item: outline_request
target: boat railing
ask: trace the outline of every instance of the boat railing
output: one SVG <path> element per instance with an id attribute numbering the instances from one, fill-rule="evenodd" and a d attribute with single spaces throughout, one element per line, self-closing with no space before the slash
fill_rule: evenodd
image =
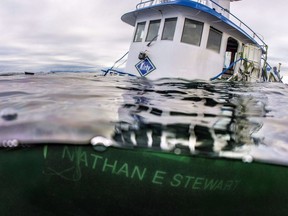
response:
<path id="1" fill-rule="evenodd" d="M 207 0 L 213 3 L 213 5 L 215 5 L 222 11 L 224 11 L 228 13 L 229 15 L 229 19 L 239 26 L 242 29 L 250 35 L 265 51 L 266 53 L 267 49 L 267 45 L 264 41 L 262 37 L 254 31 L 246 24 L 235 15 L 228 10 L 224 8 L 220 5 L 214 1 L 212 0 Z"/>
<path id="2" fill-rule="evenodd" d="M 254 31 L 246 24 L 235 15 L 233 14 L 227 9 L 223 7 L 214 1 L 212 0 L 188 0 L 186 1 L 191 1 L 199 3 L 211 8 L 220 13 L 227 18 L 237 25 L 251 37 L 259 44 L 264 51 L 265 52 L 267 52 L 267 45 L 264 41 L 261 36 Z M 168 3 L 170 2 L 179 1 L 177 0 L 142 0 L 136 5 L 136 9 L 140 9 L 145 8 L 151 6 Z"/>
<path id="3" fill-rule="evenodd" d="M 149 6 L 161 4 L 166 3 L 172 2 L 177 0 L 141 0 L 140 3 L 137 4 L 136 7 L 138 9 L 144 8 Z M 202 4 L 207 5 L 207 4 L 209 0 L 189 0 L 192 1 L 197 2 Z"/>

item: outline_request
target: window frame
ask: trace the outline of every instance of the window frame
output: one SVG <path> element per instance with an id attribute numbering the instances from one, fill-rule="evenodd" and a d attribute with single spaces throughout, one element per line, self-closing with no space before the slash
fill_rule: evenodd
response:
<path id="1" fill-rule="evenodd" d="M 156 19 L 158 20 L 150 20 L 146 36 L 145 41 L 146 42 L 150 42 L 154 40 L 154 41 L 157 40 L 158 36 L 159 36 L 159 32 L 161 23 L 161 19 Z M 159 25 L 157 31 L 157 35 L 151 35 L 154 36 L 150 38 L 150 30 L 151 32 L 150 28 L 152 23 L 159 23 Z"/>
<path id="2" fill-rule="evenodd" d="M 185 18 L 181 37 L 181 42 L 187 44 L 196 46 L 200 47 L 202 42 L 204 27 L 204 23 L 199 21 L 188 18 Z M 201 26 L 201 32 L 199 36 L 199 41 L 197 41 L 197 43 L 190 42 L 186 40 L 185 42 L 184 39 L 184 35 L 186 27 L 186 22 L 189 22 L 187 21 L 192 21 L 192 23 L 197 25 Z"/>
<path id="3" fill-rule="evenodd" d="M 161 40 L 169 41 L 173 41 L 175 36 L 176 29 L 178 20 L 178 17 L 170 17 L 172 18 L 167 18 L 164 20 L 164 24 L 162 33 Z M 173 31 L 172 35 L 167 35 L 169 36 L 164 38 L 165 32 L 169 32 L 169 30 L 166 30 L 167 25 L 167 21 L 175 21 L 175 23 L 173 27 Z"/>
<path id="4" fill-rule="evenodd" d="M 134 35 L 133 42 L 139 43 L 137 42 L 143 42 L 145 31 L 146 25 L 146 21 L 142 21 L 144 22 L 138 22 L 136 28 Z M 141 33 L 139 38 L 138 36 L 138 32 L 140 24 L 141 25 L 145 28 L 141 29 Z M 141 38 L 142 33 L 143 35 Z"/>
<path id="5" fill-rule="evenodd" d="M 218 53 L 222 52 L 221 51 L 223 36 L 223 32 L 222 32 L 219 30 L 211 26 L 210 27 L 207 41 L 206 48 L 213 51 L 214 51 Z M 215 44 L 211 43 L 210 45 L 209 42 L 209 41 L 212 42 L 211 35 L 212 35 L 211 32 L 216 33 L 216 34 L 221 36 L 222 37 L 216 39 L 220 39 L 219 43 Z M 216 47 L 217 44 L 217 49 L 212 46 L 215 46 Z"/>

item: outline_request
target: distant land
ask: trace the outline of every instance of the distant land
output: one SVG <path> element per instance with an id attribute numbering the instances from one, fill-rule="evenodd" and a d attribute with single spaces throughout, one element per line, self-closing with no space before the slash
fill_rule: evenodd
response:
<path id="1" fill-rule="evenodd" d="M 29 72 L 36 73 L 43 72 L 41 73 L 46 73 L 53 72 L 51 73 L 62 72 L 95 72 L 100 71 L 100 70 L 105 67 L 97 66 L 93 66 L 65 65 L 1 65 L 0 63 L 0 74 L 15 73 Z"/>

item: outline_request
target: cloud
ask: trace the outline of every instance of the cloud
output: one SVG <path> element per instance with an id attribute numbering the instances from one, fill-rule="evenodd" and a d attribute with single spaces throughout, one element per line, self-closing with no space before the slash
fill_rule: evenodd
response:
<path id="1" fill-rule="evenodd" d="M 123 53 L 129 48 L 129 45 L 132 29 L 120 21 L 120 17 L 123 11 L 118 9 L 125 9 L 125 4 L 118 4 L 110 5 L 107 1 L 81 0 L 63 0 L 59 1 L 53 0 L 2 0 L 0 7 L 0 12 L 1 16 L 0 23 L 0 31 L 5 33 L 0 35 L 0 53 L 2 64 L 9 62 L 16 65 L 23 64 L 23 68 L 27 68 L 27 66 L 43 64 L 55 64 L 64 65 L 68 63 L 95 66 L 100 65 L 111 64 Z"/>
<path id="2" fill-rule="evenodd" d="M 0 6 L 0 65 L 0 71 L 9 68 L 13 68 L 13 63 L 20 70 L 35 66 L 32 68 L 44 68 L 40 65 L 57 65 L 60 67 L 66 65 L 81 65 L 85 67 L 110 66 L 128 50 L 130 42 L 132 39 L 133 28 L 120 20 L 120 17 L 125 13 L 134 9 L 138 1 L 132 0 L 122 0 L 120 4 L 117 0 L 13 0 L 2 0 Z M 249 1 L 246 0 L 232 3 L 231 10 L 246 23 L 262 35 L 269 45 L 269 52 L 271 61 L 275 62 L 282 61 L 284 66 L 286 61 L 288 42 L 285 37 L 288 35 L 288 29 L 284 28 L 287 18 L 283 17 L 288 15 L 285 10 L 288 5 L 285 0 L 279 0 L 273 6 L 273 10 L 268 9 L 271 7 L 270 2 L 261 0 Z M 282 14 L 281 19 L 279 19 L 279 14 Z"/>
<path id="3" fill-rule="evenodd" d="M 261 35 L 269 47 L 268 53 L 269 59 L 273 64 L 278 64 L 279 61 L 282 62 L 285 68 L 288 68 L 287 62 L 288 52 L 288 29 L 284 27 L 288 18 L 287 8 L 288 4 L 287 0 L 279 0 L 275 1 L 272 6 L 270 1 L 257 0 L 249 1 L 245 0 L 233 3 L 232 4 L 232 11 L 254 30 L 257 34 Z"/>

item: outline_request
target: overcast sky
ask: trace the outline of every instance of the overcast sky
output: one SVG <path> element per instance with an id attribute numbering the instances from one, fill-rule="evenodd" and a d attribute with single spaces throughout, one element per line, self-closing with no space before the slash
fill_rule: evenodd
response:
<path id="1" fill-rule="evenodd" d="M 78 66 L 80 71 L 84 67 L 110 66 L 119 58 L 128 51 L 130 42 L 132 38 L 133 28 L 122 22 L 120 18 L 122 14 L 131 10 L 135 9 L 135 5 L 141 0 L 1 0 L 0 7 L 0 72 L 15 71 L 46 71 L 66 68 L 68 70 Z M 249 25 L 258 33 L 262 35 L 269 46 L 269 51 L 270 61 L 272 64 L 283 63 L 283 72 L 288 66 L 288 30 L 287 25 L 288 15 L 287 11 L 288 5 L 288 0 L 274 0 L 273 2 L 266 0 L 243 0 L 239 2 L 233 2 L 231 11 Z"/>

